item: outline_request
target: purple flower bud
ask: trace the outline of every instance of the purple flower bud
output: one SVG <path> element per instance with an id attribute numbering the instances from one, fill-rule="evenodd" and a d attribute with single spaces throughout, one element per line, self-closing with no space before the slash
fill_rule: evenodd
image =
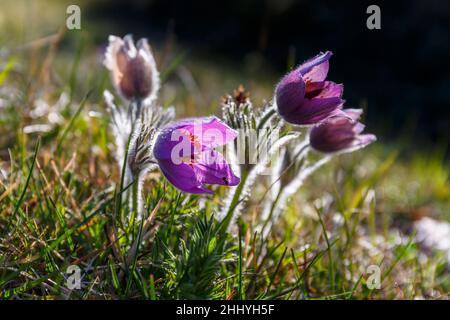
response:
<path id="1" fill-rule="evenodd" d="M 167 179 L 176 187 L 185 192 L 197 194 L 207 193 L 212 194 L 213 192 L 205 187 L 204 184 L 214 184 L 232 186 L 239 184 L 240 180 L 232 171 L 229 165 L 221 153 L 213 149 L 224 145 L 233 140 L 237 137 L 237 132 L 232 129 L 215 117 L 210 118 L 202 118 L 182 120 L 166 127 L 158 136 L 154 148 L 154 155 L 157 160 L 161 170 Z"/>
<path id="2" fill-rule="evenodd" d="M 343 110 L 344 115 L 330 117 L 311 129 L 310 134 L 310 146 L 317 151 L 324 153 L 336 153 L 351 152 L 364 147 L 373 142 L 376 141 L 376 136 L 372 134 L 362 134 L 364 129 L 364 125 L 358 121 L 361 114 L 361 110 L 351 109 Z"/>
<path id="3" fill-rule="evenodd" d="M 331 116 L 341 114 L 341 109 L 344 102 L 342 99 L 343 89 L 343 85 L 326 80 L 329 67 L 329 60 L 332 54 L 329 50 L 316 56 L 308 60 L 294 70 L 285 75 L 277 86 L 275 95 L 278 112 L 283 119 L 289 123 L 297 125 L 306 126 L 313 125 Z"/>
<path id="4" fill-rule="evenodd" d="M 135 46 L 131 35 L 127 35 L 123 39 L 115 36 L 109 36 L 109 45 L 106 51 L 104 63 L 111 73 L 112 82 L 118 91 L 125 99 L 130 100 L 141 99 L 139 100 L 154 99 L 159 88 L 159 74 L 157 70 L 155 61 L 150 48 L 146 39 L 140 39 Z"/>

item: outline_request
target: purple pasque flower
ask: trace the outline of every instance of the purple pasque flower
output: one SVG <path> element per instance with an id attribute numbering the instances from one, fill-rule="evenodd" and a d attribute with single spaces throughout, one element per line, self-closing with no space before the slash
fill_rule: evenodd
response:
<path id="1" fill-rule="evenodd" d="M 122 97 L 130 101 L 137 100 L 154 100 L 160 85 L 159 73 L 157 69 L 155 60 L 148 42 L 145 38 L 140 39 L 135 45 L 132 35 L 126 35 L 123 39 L 117 36 L 109 35 L 109 43 L 105 55 L 104 64 L 110 70 L 112 82 Z"/>
<path id="2" fill-rule="evenodd" d="M 339 114 L 344 102 L 342 99 L 343 89 L 343 85 L 326 80 L 327 75 L 329 68 L 329 60 L 333 52 L 327 51 L 316 56 L 306 61 L 294 70 L 285 75 L 278 84 L 275 91 L 275 96 L 277 108 L 280 115 L 286 122 L 297 125 L 306 126 L 313 125 L 331 116 Z"/>
<path id="3" fill-rule="evenodd" d="M 376 141 L 376 136 L 372 134 L 362 134 L 365 126 L 358 121 L 361 114 L 362 114 L 362 110 L 358 109 L 348 109 L 342 110 L 343 114 L 341 115 L 330 117 L 311 129 L 310 134 L 310 146 L 317 151 L 328 154 L 333 153 L 351 152 L 364 147 L 373 142 Z"/>
<path id="4" fill-rule="evenodd" d="M 223 146 L 237 137 L 237 132 L 232 129 L 215 117 L 199 118 L 182 120 L 168 126 L 159 134 L 156 140 L 153 152 L 161 170 L 167 179 L 176 187 L 182 191 L 197 194 L 207 193 L 211 194 L 214 193 L 203 185 L 207 184 L 214 184 L 232 186 L 239 184 L 240 180 L 232 171 L 229 165 L 221 153 L 214 149 L 217 147 Z"/>

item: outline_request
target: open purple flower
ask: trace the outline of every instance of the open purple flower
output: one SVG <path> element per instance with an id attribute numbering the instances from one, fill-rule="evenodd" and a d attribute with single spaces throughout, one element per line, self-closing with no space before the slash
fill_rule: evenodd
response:
<path id="1" fill-rule="evenodd" d="M 292 124 L 306 126 L 315 124 L 331 116 L 339 114 L 344 102 L 342 99 L 343 89 L 343 85 L 326 80 L 329 67 L 329 60 L 332 54 L 329 50 L 316 56 L 306 61 L 294 70 L 285 75 L 277 86 L 275 95 L 278 112 L 285 121 Z"/>
<path id="2" fill-rule="evenodd" d="M 362 111 L 358 109 L 348 109 L 343 111 L 344 115 L 335 116 L 327 119 L 310 130 L 310 144 L 313 149 L 323 153 L 334 153 L 351 152 L 364 147 L 373 142 L 376 141 L 376 136 L 372 134 L 362 134 L 365 126 L 358 121 Z"/>
<path id="3" fill-rule="evenodd" d="M 197 194 L 207 193 L 211 194 L 214 193 L 203 185 L 207 184 L 214 184 L 232 186 L 239 184 L 240 179 L 234 175 L 229 165 L 221 153 L 215 150 L 216 147 L 222 146 L 233 140 L 237 137 L 237 132 L 232 129 L 215 117 L 209 118 L 201 118 L 182 120 L 166 127 L 157 137 L 154 148 L 154 155 L 158 163 L 161 170 L 167 179 L 176 187 L 185 192 Z"/>

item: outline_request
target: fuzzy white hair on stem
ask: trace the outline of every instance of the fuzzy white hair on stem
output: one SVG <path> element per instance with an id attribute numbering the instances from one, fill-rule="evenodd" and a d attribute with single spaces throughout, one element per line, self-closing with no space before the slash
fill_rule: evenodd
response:
<path id="1" fill-rule="evenodd" d="M 270 203 L 270 209 L 265 208 L 265 212 L 266 218 L 265 222 L 263 226 L 260 230 L 263 238 L 267 237 L 273 225 L 277 222 L 283 211 L 286 207 L 289 200 L 301 187 L 306 179 L 319 168 L 328 162 L 331 158 L 331 156 L 325 156 L 317 161 L 300 169 L 292 180 L 285 186 L 279 190 L 277 197 L 274 201 Z M 265 204 L 269 207 L 269 201 Z"/>

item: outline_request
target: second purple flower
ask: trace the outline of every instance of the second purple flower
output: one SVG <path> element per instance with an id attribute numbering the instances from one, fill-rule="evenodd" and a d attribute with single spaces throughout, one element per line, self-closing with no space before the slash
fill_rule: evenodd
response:
<path id="1" fill-rule="evenodd" d="M 278 112 L 285 121 L 292 124 L 304 126 L 309 126 L 318 123 L 331 116 L 339 114 L 343 104 L 342 96 L 343 92 L 343 85 L 326 80 L 329 67 L 329 60 L 332 54 L 329 50 L 316 56 L 306 61 L 294 70 L 285 75 L 276 87 L 275 96 Z"/>

